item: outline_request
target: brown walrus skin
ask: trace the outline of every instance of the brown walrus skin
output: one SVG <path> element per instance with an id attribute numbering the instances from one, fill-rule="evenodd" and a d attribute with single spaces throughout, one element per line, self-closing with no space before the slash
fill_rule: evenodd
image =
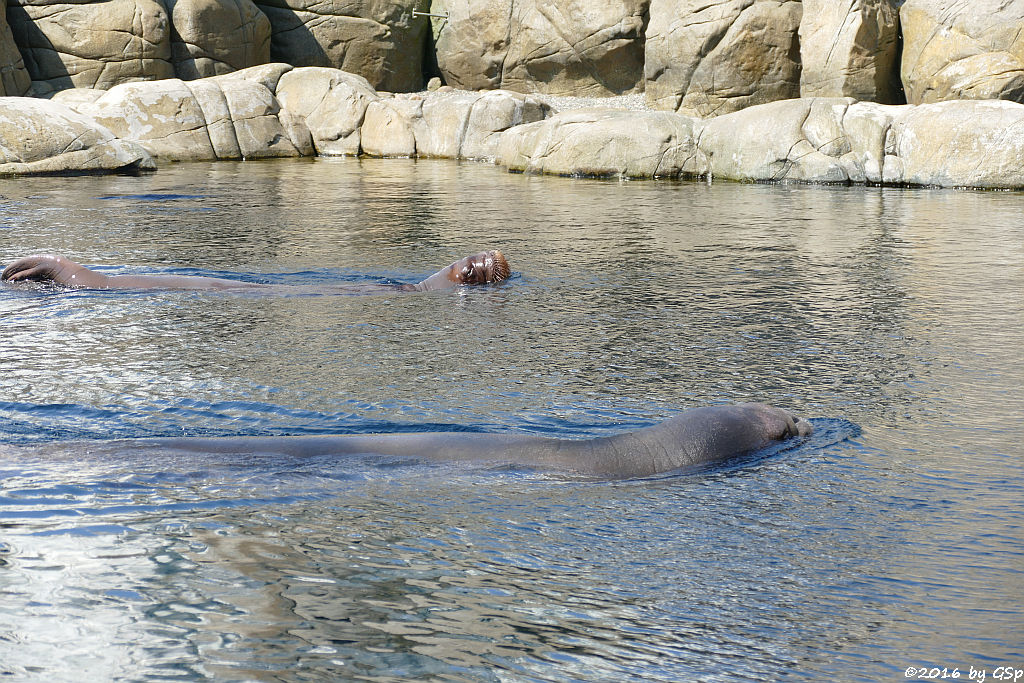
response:
<path id="1" fill-rule="evenodd" d="M 400 291 L 429 291 L 452 288 L 462 285 L 472 285 L 498 282 L 508 278 L 511 272 L 507 260 L 499 250 L 489 250 L 465 257 L 416 284 L 394 285 L 375 284 L 361 285 L 325 285 L 310 287 L 253 283 L 214 277 L 182 275 L 104 275 L 62 256 L 47 254 L 33 255 L 16 260 L 0 273 L 0 280 L 12 282 L 27 281 L 49 281 L 68 287 L 94 289 L 159 289 L 214 290 L 268 289 L 283 292 L 303 290 L 308 292 L 367 294 Z"/>
<path id="2" fill-rule="evenodd" d="M 310 456 L 385 455 L 423 460 L 525 465 L 546 470 L 572 472 L 601 479 L 636 478 L 721 462 L 791 438 L 810 435 L 814 427 L 784 410 L 759 403 L 693 408 L 657 425 L 616 435 L 585 440 L 560 439 L 527 435 L 460 432 L 441 432 L 350 435 L 247 437 L 178 437 L 79 443 L 76 452 L 106 457 L 126 450 L 210 454 L 261 454 L 299 457 Z"/>

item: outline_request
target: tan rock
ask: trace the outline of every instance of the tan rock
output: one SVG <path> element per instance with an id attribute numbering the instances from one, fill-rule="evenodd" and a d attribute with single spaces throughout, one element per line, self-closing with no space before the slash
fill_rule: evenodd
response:
<path id="1" fill-rule="evenodd" d="M 31 83 L 31 79 L 25 67 L 22 56 L 15 41 L 6 17 L 7 0 L 0 0 L 0 96 L 20 96 L 28 92 Z"/>
<path id="2" fill-rule="evenodd" d="M 541 120 L 550 110 L 548 106 L 531 96 L 509 91 L 470 92 L 449 90 L 422 95 L 400 96 L 380 100 L 370 104 L 362 130 L 364 152 L 375 156 L 410 156 L 494 160 L 502 132 L 521 124 Z"/>
<path id="3" fill-rule="evenodd" d="M 957 99 L 1004 99 L 1024 102 L 1024 3 L 1001 0 L 973 0 L 969 4 L 947 0 L 908 0 L 900 9 L 903 38 L 902 77 L 908 102 L 915 104 Z"/>
<path id="4" fill-rule="evenodd" d="M 439 69 L 449 85 L 469 90 L 502 88 L 522 92 L 561 95 L 605 96 L 632 92 L 643 87 L 643 34 L 649 0 L 515 0 L 432 0 L 430 12 L 449 15 L 447 20 L 434 19 L 435 47 Z"/>
<path id="5" fill-rule="evenodd" d="M 57 102 L 21 97 L 0 97 L 0 174 L 27 174 L 110 171 L 132 168 L 154 169 L 153 160 L 142 147 L 132 142 L 118 139 L 109 131 L 90 118 L 82 115 Z"/>
<path id="6" fill-rule="evenodd" d="M 800 76 L 800 97 L 851 97 L 860 100 L 900 104 L 903 100 L 902 87 L 899 77 L 899 13 L 897 0 L 854 0 L 842 3 L 831 0 L 802 0 L 803 10 L 799 31 L 802 68 Z"/>
<path id="7" fill-rule="evenodd" d="M 425 10 L 427 0 L 377 0 L 353 3 L 349 0 L 257 0 L 256 4 L 272 23 L 271 58 L 297 67 L 308 66 L 336 68 L 365 77 L 374 88 L 395 92 L 415 91 L 422 87 L 422 57 L 425 51 L 428 23 L 425 17 L 412 18 L 412 10 Z"/>
<path id="8" fill-rule="evenodd" d="M 290 126 L 308 129 L 311 142 L 317 153 L 323 155 L 358 155 L 361 149 L 360 131 L 368 105 L 381 98 L 364 77 L 336 69 L 317 67 L 303 67 L 294 69 L 282 75 L 278 83 L 276 93 L 282 107 L 286 111 Z"/>
<path id="9" fill-rule="evenodd" d="M 155 82 L 122 84 L 111 89 L 90 104 L 80 105 L 79 111 L 90 116 L 123 139 L 136 141 L 156 158 L 174 161 L 275 157 L 300 155 L 278 117 L 280 107 L 273 95 L 260 84 L 241 79 L 207 79 L 185 82 L 175 78 Z"/>
<path id="10" fill-rule="evenodd" d="M 119 83 L 173 77 L 168 16 L 163 4 L 157 0 L 107 0 L 103 2 L 63 3 L 46 0 L 9 0 L 7 17 L 33 83 L 34 92 L 41 93 L 73 87 L 107 89 Z"/>
<path id="11" fill-rule="evenodd" d="M 698 167 L 694 137 L 695 120 L 687 116 L 669 112 L 636 112 L 606 109 L 584 109 L 557 114 L 543 121 L 515 127 L 502 134 L 496 161 L 514 171 L 575 176 L 660 178 L 672 178 L 696 172 Z"/>
<path id="12" fill-rule="evenodd" d="M 270 22 L 251 0 L 164 0 L 171 17 L 171 54 L 176 76 L 188 80 L 219 75 L 270 61 Z"/>
<path id="13" fill-rule="evenodd" d="M 799 48 L 798 31 L 801 15 L 800 0 L 651 0 L 650 19 L 646 34 L 645 71 L 647 100 L 652 107 L 706 117 L 737 111 L 749 106 L 799 96 Z"/>

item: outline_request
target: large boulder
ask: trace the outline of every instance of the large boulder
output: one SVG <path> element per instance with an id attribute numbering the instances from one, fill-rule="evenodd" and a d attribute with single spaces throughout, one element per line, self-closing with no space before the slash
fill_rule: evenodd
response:
<path id="1" fill-rule="evenodd" d="M 549 111 L 548 106 L 533 97 L 519 93 L 498 90 L 485 92 L 444 91 L 422 95 L 397 96 L 374 101 L 368 107 L 362 129 L 362 148 L 365 153 L 377 156 L 410 156 L 494 160 L 502 132 L 522 124 L 542 120 Z"/>
<path id="2" fill-rule="evenodd" d="M 78 105 L 78 111 L 91 117 L 123 139 L 136 141 L 156 158 L 173 161 L 190 160 L 241 159 L 298 156 L 299 152 L 279 118 L 280 106 L 273 94 L 261 84 L 241 78 L 218 77 L 187 82 L 175 79 L 144 83 L 127 83 L 112 88 L 93 101 Z"/>
<path id="3" fill-rule="evenodd" d="M 322 155 L 358 155 L 361 149 L 361 128 L 369 104 L 381 98 L 365 78 L 336 69 L 319 67 L 304 67 L 291 70 L 281 76 L 277 85 L 276 94 L 287 116 L 287 124 L 299 150 L 310 150 Z M 294 139 L 305 134 L 304 139 Z"/>
<path id="4" fill-rule="evenodd" d="M 269 19 L 272 27 L 271 42 L 271 59 L 297 66 L 332 67 L 363 76 L 374 88 L 395 92 L 415 91 L 422 87 L 422 58 L 425 51 L 428 26 L 426 17 L 412 17 L 413 10 L 426 10 L 428 0 L 367 0 L 356 2 L 349 0 L 256 0 L 256 4 Z"/>
<path id="5" fill-rule="evenodd" d="M 914 106 L 856 102 L 850 98 L 810 98 L 765 104 L 707 121 L 699 133 L 697 174 L 740 181 L 783 181 L 992 188 L 1024 188 L 1024 136 L 1012 135 L 1010 131 L 1024 129 L 1024 105 L 1001 101 L 956 101 Z"/>
<path id="6" fill-rule="evenodd" d="M 797 0 L 651 0 L 650 21 L 647 29 L 645 74 L 647 100 L 652 107 L 706 117 L 737 111 L 749 106 L 799 96 L 799 29 L 802 4 Z"/>
<path id="7" fill-rule="evenodd" d="M 114 171 L 134 168 L 155 169 L 151 158 L 143 148 L 133 142 L 117 139 L 112 132 L 101 126 L 89 117 L 84 116 L 57 102 L 21 97 L 0 97 L 0 175 Z"/>
<path id="8" fill-rule="evenodd" d="M 845 183 L 854 180 L 864 180 L 863 174 L 858 178 L 853 158 L 843 158 L 853 150 L 842 129 L 842 119 L 853 100 L 849 98 L 809 98 L 773 102 L 708 120 L 700 133 L 698 145 L 705 165 L 700 170 L 711 177 L 745 181 L 791 181 Z"/>
<path id="9" fill-rule="evenodd" d="M 800 97 L 852 97 L 859 100 L 896 104 L 904 101 L 899 75 L 899 9 L 897 0 L 853 0 L 849 3 L 832 0 L 802 0 L 803 10 L 799 31 L 802 68 L 800 76 Z"/>
<path id="10" fill-rule="evenodd" d="M 1004 189 L 1024 189 L 1024 136 L 1013 133 L 1024 129 L 1024 105 L 1013 102 L 960 100 L 909 107 L 893 121 L 887 141 L 887 168 L 891 170 L 888 182 L 901 184 Z"/>
<path id="11" fill-rule="evenodd" d="M 107 89 L 119 83 L 169 78 L 173 76 L 168 15 L 161 0 L 113 0 L 73 3 L 44 0 L 9 0 L 7 17 L 36 92 L 40 94 L 72 87 Z"/>
<path id="12" fill-rule="evenodd" d="M 470 90 L 503 88 L 522 92 L 561 95 L 607 96 L 632 92 L 643 86 L 644 32 L 649 0 L 517 0 L 432 0 L 431 13 L 448 15 L 447 20 L 434 19 L 437 66 L 449 85 Z"/>
<path id="13" fill-rule="evenodd" d="M 1024 2 L 1001 0 L 973 0 L 969 3 L 946 0 L 908 0 L 900 10 L 903 38 L 902 77 L 908 102 L 914 104 L 956 99 L 1004 99 L 1024 102 Z"/>
<path id="14" fill-rule="evenodd" d="M 6 15 L 7 0 L 0 0 L 0 96 L 22 96 L 28 91 L 31 84 L 31 79 L 24 65 L 23 59 L 14 40 Z"/>
<path id="15" fill-rule="evenodd" d="M 640 112 L 606 109 L 584 109 L 560 113 L 542 121 L 512 128 L 502 135 L 498 150 L 497 162 L 515 171 L 575 176 L 669 178 L 692 174 L 697 168 L 695 161 L 696 148 L 694 136 L 695 120 L 687 116 L 669 112 Z"/>
<path id="16" fill-rule="evenodd" d="M 189 80 L 219 75 L 270 61 L 270 22 L 251 0 L 164 0 L 171 15 L 171 53 L 175 74 L 182 79 Z"/>

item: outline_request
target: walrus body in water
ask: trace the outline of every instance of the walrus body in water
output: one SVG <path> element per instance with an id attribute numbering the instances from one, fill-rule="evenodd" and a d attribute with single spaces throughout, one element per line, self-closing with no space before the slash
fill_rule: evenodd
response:
<path id="1" fill-rule="evenodd" d="M 343 284 L 310 286 L 292 285 L 275 285 L 203 276 L 183 275 L 104 275 L 62 256 L 47 254 L 39 254 L 18 259 L 3 270 L 0 280 L 10 282 L 33 281 L 50 281 L 67 287 L 93 289 L 261 290 L 266 290 L 272 293 L 353 294 L 389 293 L 398 291 L 417 292 L 447 289 L 463 285 L 473 285 L 499 282 L 509 277 L 511 271 L 507 261 L 499 250 L 488 250 L 462 258 L 427 278 L 415 284 Z"/>
<path id="2" fill-rule="evenodd" d="M 181 452 L 204 454 L 276 454 L 294 457 L 368 455 L 394 456 L 422 460 L 525 465 L 541 469 L 565 471 L 603 479 L 637 478 L 725 461 L 790 438 L 810 435 L 813 426 L 784 410 L 759 403 L 693 408 L 657 425 L 616 435 L 585 440 L 561 439 L 527 435 L 463 432 L 441 432 L 314 436 L 156 438 L 89 443 L 82 448 L 93 456 L 127 450 Z"/>
<path id="3" fill-rule="evenodd" d="M 723 461 L 793 437 L 810 435 L 812 426 L 781 409 L 757 403 L 691 409 L 658 425 L 617 435 L 586 440 L 559 439 L 525 435 L 452 432 L 280 437 L 166 438 L 106 442 L 103 447 L 92 443 L 85 449 L 95 453 L 139 448 L 202 453 L 269 454 L 303 456 L 384 455 L 433 460 L 505 463 L 576 472 L 602 478 L 635 478 Z M 69 287 L 106 289 L 269 290 L 273 292 L 358 293 L 440 290 L 467 284 L 483 284 L 500 281 L 510 276 L 509 266 L 500 251 L 487 251 L 463 258 L 415 285 L 331 285 L 310 287 L 262 284 L 198 276 L 174 275 L 103 275 L 58 255 L 37 255 L 20 259 L 6 268 L 0 276 L 4 281 L 50 281 Z"/>

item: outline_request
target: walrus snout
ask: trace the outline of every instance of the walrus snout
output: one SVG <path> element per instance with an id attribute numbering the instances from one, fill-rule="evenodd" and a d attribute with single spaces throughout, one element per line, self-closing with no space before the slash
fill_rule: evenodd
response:
<path id="1" fill-rule="evenodd" d="M 809 436 L 813 433 L 814 429 L 810 422 L 790 414 L 794 427 L 796 431 L 790 436 Z"/>

